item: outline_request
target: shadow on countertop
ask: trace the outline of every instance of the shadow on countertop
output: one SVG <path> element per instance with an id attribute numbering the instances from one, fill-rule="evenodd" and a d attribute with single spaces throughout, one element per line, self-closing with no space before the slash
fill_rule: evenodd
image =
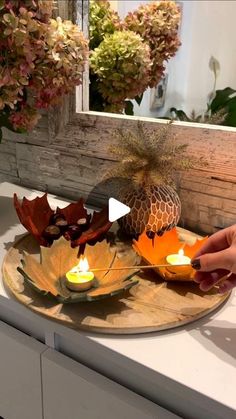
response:
<path id="1" fill-rule="evenodd" d="M 214 321 L 212 324 L 200 325 L 193 330 L 190 331 L 190 335 L 208 350 L 213 353 L 216 357 L 233 366 L 236 367 L 236 323 L 230 322 L 226 320 L 220 320 L 214 319 Z"/>

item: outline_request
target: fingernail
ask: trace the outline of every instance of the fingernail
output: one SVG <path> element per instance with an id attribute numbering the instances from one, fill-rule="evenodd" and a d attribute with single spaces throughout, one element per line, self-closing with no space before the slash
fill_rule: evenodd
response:
<path id="1" fill-rule="evenodd" d="M 201 269 L 200 259 L 195 259 L 191 261 L 191 266 L 194 268 L 192 269 L 199 270 Z"/>

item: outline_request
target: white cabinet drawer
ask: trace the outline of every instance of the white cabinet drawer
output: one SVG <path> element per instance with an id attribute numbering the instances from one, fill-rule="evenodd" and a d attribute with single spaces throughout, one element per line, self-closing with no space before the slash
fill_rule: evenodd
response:
<path id="1" fill-rule="evenodd" d="M 42 356 L 42 373 L 43 389 L 44 411 L 44 419 L 130 419 L 174 419 L 179 417 L 120 385 L 112 381 L 92 370 L 65 356 L 55 351 L 48 349 Z"/>
<path id="2" fill-rule="evenodd" d="M 42 419 L 41 375 L 40 355 L 44 351 L 46 347 L 38 341 L 11 327 L 2 322 L 0 322 L 0 411 L 0 417 L 7 419 Z"/>

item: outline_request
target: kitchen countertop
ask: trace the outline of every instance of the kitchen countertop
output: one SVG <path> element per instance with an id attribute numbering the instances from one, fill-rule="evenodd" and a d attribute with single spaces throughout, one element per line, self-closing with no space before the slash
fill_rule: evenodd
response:
<path id="1" fill-rule="evenodd" d="M 167 331 L 127 336 L 97 334 L 74 330 L 40 316 L 34 313 L 13 299 L 5 289 L 1 277 L 0 286 L 0 319 L 28 333 L 52 347 L 88 366 L 166 408 L 184 417 L 209 419 L 214 418 L 236 418 L 236 399 L 235 395 L 236 381 L 236 299 L 234 290 L 226 303 L 214 312 L 188 325 Z M 17 193 L 19 197 L 25 196 L 31 199 L 44 193 L 4 182 L 0 184 L 0 257 L 1 265 L 7 250 L 19 235 L 25 233 L 24 227 L 20 225 L 12 203 L 13 192 Z M 49 195 L 49 200 L 52 205 L 68 205 L 68 201 Z"/>

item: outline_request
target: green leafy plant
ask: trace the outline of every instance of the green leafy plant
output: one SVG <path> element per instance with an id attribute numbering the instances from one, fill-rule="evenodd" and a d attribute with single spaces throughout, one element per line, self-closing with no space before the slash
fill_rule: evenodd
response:
<path id="1" fill-rule="evenodd" d="M 213 57 L 211 57 L 209 63 L 209 67 L 212 72 L 214 76 L 214 82 L 212 91 L 209 95 L 208 102 L 206 106 L 206 111 L 200 114 L 198 114 L 193 110 L 189 116 L 182 110 L 172 107 L 170 110 L 173 119 L 182 121 L 191 122 L 212 124 L 219 125 L 231 126 L 236 127 L 236 90 L 232 89 L 231 87 L 227 87 L 223 89 L 217 90 L 216 89 L 217 78 L 219 74 L 220 70 L 220 65 L 218 61 Z"/>
<path id="2" fill-rule="evenodd" d="M 196 113 L 193 109 L 189 116 L 182 110 L 174 108 L 173 106 L 170 110 L 172 114 L 172 119 L 181 121 L 199 123 L 204 123 L 216 125 L 229 125 L 225 123 L 227 116 L 227 111 L 224 106 L 216 111 L 212 111 L 211 106 L 211 104 L 205 113 L 197 114 Z"/>
<path id="3" fill-rule="evenodd" d="M 128 14 L 124 21 L 120 20 L 117 13 L 113 11 L 107 0 L 90 0 L 90 46 L 91 50 L 90 57 L 90 109 L 102 111 L 133 113 L 133 105 L 129 99 L 135 99 L 139 105 L 144 92 L 148 86 L 152 87 L 157 85 L 163 75 L 165 68 L 164 63 L 175 54 L 180 44 L 178 36 L 178 28 L 180 21 L 180 10 L 174 1 L 155 1 L 149 4 L 141 6 L 134 12 Z M 142 66 L 138 60 L 138 55 L 145 59 Z M 137 72 L 135 77 L 135 68 Z"/>
<path id="4" fill-rule="evenodd" d="M 26 132 L 32 130 L 40 117 L 39 109 L 46 108 L 59 102 L 64 95 L 72 91 L 75 86 L 81 83 L 85 62 L 88 56 L 88 47 L 87 42 L 79 28 L 70 21 L 63 21 L 59 18 L 52 20 L 53 0 L 0 0 L 0 132 L 3 126 L 17 132 Z"/>
<path id="5" fill-rule="evenodd" d="M 201 114 L 197 114 L 193 110 L 189 116 L 182 110 L 173 107 L 169 110 L 172 114 L 174 120 L 178 120 L 188 122 L 204 123 L 209 124 L 230 126 L 235 127 L 236 125 L 236 90 L 229 87 L 221 90 L 216 90 L 214 98 L 209 102 L 207 106 L 207 110 Z"/>

